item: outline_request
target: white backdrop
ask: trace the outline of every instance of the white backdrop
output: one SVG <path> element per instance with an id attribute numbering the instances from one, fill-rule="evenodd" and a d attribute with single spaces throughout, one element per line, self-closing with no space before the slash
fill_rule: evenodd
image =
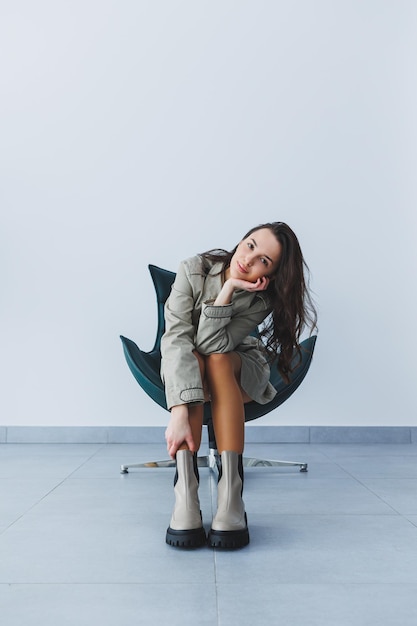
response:
<path id="1" fill-rule="evenodd" d="M 152 348 L 156 326 L 155 296 L 147 268 L 148 262 L 175 270 L 181 259 L 212 247 L 232 248 L 249 228 L 264 221 L 286 220 L 298 235 L 309 267 L 320 315 L 320 332 L 312 367 L 301 388 L 287 403 L 257 423 L 272 425 L 416 425 L 415 377 L 416 253 L 416 113 L 417 3 L 413 0 L 182 0 L 26 0 L 0 3 L 1 319 L 1 423 L 5 425 L 164 425 L 168 417 L 138 387 L 125 363 L 119 334 L 132 338 L 144 349 Z"/>

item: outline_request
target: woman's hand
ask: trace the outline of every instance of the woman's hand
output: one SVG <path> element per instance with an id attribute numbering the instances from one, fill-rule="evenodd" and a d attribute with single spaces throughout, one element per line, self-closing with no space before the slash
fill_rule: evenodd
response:
<path id="1" fill-rule="evenodd" d="M 240 279 L 228 279 L 232 282 L 235 289 L 241 289 L 250 292 L 262 291 L 266 290 L 269 284 L 270 280 L 268 277 L 264 276 L 256 280 L 258 281 L 254 282 L 247 281 Z"/>
<path id="2" fill-rule="evenodd" d="M 174 459 L 177 452 L 181 445 L 185 443 L 191 452 L 197 452 L 193 438 L 188 416 L 188 406 L 184 404 L 182 405 L 178 405 L 171 408 L 171 417 L 165 432 L 165 437 L 167 444 L 167 449 L 170 456 Z"/>
<path id="3" fill-rule="evenodd" d="M 250 292 L 264 291 L 268 287 L 270 280 L 268 277 L 264 276 L 259 278 L 254 282 L 246 281 L 242 279 L 234 278 L 230 278 L 225 281 L 221 290 L 214 303 L 214 305 L 225 305 L 230 304 L 233 293 L 236 289 L 241 289 Z"/>

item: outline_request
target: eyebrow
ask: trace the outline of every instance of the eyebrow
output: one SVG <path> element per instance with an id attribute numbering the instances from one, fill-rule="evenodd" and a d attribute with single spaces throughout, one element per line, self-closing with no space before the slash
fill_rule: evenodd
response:
<path id="1" fill-rule="evenodd" d="M 274 262 L 268 255 L 264 254 L 265 255 L 261 255 L 264 256 L 266 258 L 273 264 Z M 255 246 L 255 247 L 259 247 L 258 246 L 254 238 L 252 237 L 251 236 L 251 240 Z"/>

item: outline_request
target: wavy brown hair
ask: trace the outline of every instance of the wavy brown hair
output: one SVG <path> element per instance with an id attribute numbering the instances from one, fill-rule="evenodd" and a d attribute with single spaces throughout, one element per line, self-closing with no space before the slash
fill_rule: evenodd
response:
<path id="1" fill-rule="evenodd" d="M 310 272 L 302 253 L 298 239 L 293 230 L 285 222 L 272 222 L 259 225 L 248 231 L 242 240 L 247 238 L 256 231 L 262 229 L 268 229 L 274 234 L 282 249 L 277 268 L 275 272 L 270 278 L 270 282 L 266 291 L 271 301 L 271 312 L 260 329 L 260 334 L 271 362 L 277 360 L 278 370 L 286 382 L 290 382 L 290 375 L 301 361 L 300 335 L 306 327 L 310 327 L 312 333 L 317 326 L 317 312 L 310 294 L 309 283 Z M 228 267 L 237 247 L 230 251 L 218 249 L 205 252 L 201 256 L 211 261 L 221 261 L 224 265 L 224 269 Z"/>

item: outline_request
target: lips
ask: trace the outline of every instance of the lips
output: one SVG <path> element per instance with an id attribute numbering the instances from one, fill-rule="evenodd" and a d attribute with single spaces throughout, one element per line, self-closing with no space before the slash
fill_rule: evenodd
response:
<path id="1" fill-rule="evenodd" d="M 238 261 L 236 262 L 238 270 L 241 273 L 247 274 L 248 272 L 248 270 L 241 264 Z"/>

